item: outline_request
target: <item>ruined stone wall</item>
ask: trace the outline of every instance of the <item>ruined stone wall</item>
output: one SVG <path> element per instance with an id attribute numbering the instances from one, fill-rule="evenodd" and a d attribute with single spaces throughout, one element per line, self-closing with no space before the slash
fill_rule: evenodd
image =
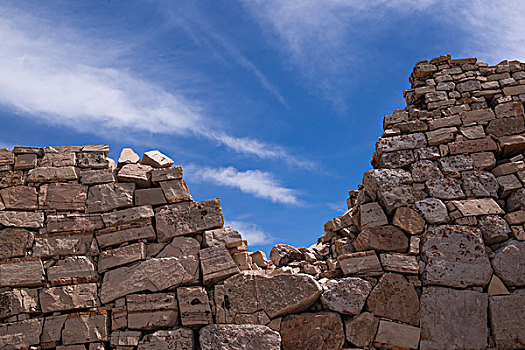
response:
<path id="1" fill-rule="evenodd" d="M 122 151 L 118 164 L 107 158 L 108 146 L 58 147 L 21 147 L 0 151 L 0 349 L 40 348 L 45 349 L 340 349 L 344 348 L 437 349 L 516 349 L 525 347 L 525 161 L 525 63 L 503 62 L 493 68 L 474 59 L 452 60 L 448 55 L 417 63 L 410 78 L 413 88 L 404 92 L 408 107 L 384 118 L 384 133 L 377 143 L 372 163 L 374 169 L 366 172 L 359 190 L 350 192 L 347 213 L 326 223 L 325 233 L 313 246 L 298 249 L 281 243 L 272 248 L 269 261 L 263 252 L 250 252 L 238 231 L 224 226 L 219 198 L 195 203 L 182 177 L 182 169 L 161 152 L 151 151 L 140 157 L 128 148 Z"/>

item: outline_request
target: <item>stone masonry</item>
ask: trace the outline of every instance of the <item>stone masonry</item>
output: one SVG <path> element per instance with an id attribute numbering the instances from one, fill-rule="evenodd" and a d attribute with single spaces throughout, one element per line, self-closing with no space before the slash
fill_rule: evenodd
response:
<path id="1" fill-rule="evenodd" d="M 284 349 L 520 349 L 525 346 L 525 64 L 513 60 L 490 66 L 475 59 L 454 59 L 445 55 L 417 63 L 410 77 L 412 88 L 404 92 L 407 107 L 384 117 L 384 129 L 371 162 L 373 169 L 366 172 L 357 190 L 349 191 L 348 212 L 325 223 L 324 234 L 309 248 L 277 244 L 267 258 L 263 251 L 249 252 L 246 242 L 234 228 L 224 226 L 220 199 L 194 201 L 183 178 L 183 171 L 167 156 L 155 150 L 140 156 L 126 147 L 117 162 L 107 158 L 108 146 L 24 147 L 0 150 L 0 349 L 123 350 L 186 349 Z"/>

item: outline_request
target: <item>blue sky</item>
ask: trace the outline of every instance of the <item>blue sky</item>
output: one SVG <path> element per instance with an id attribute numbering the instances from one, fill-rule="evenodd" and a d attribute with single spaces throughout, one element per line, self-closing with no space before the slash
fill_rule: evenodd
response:
<path id="1" fill-rule="evenodd" d="M 225 0 L 195 1 L 48 1 L 44 2 L 19 0 L 0 3 L 0 147 L 107 143 L 115 160 L 123 147 L 132 147 L 139 154 L 151 149 L 159 149 L 185 168 L 185 178 L 196 201 L 221 196 L 225 220 L 247 236 L 251 249 L 269 250 L 275 242 L 309 247 L 323 232 L 323 223 L 345 211 L 347 190 L 356 189 L 369 165 L 376 140 L 382 134 L 382 116 L 405 106 L 401 92 L 409 87 L 408 77 L 415 62 L 450 52 L 454 58 L 476 57 L 493 65 L 504 59 L 525 59 L 525 1 L 370 0 L 238 1 Z"/>

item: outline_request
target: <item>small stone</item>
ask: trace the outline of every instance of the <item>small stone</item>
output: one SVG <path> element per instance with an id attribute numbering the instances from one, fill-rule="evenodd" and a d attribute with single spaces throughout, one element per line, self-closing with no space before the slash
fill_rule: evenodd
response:
<path id="1" fill-rule="evenodd" d="M 82 170 L 80 173 L 81 183 L 84 185 L 95 185 L 107 183 L 111 183 L 116 182 L 115 172 L 111 169 L 101 169 L 99 170 Z"/>
<path id="2" fill-rule="evenodd" d="M 210 304 L 206 290 L 202 287 L 182 287 L 177 289 L 177 296 L 181 315 L 182 325 L 188 327 L 207 325 L 213 323 L 212 315 L 211 311 Z"/>
<path id="3" fill-rule="evenodd" d="M 139 340 L 141 336 L 141 332 L 135 331 L 116 331 L 111 334 L 111 346 L 119 347 L 122 346 L 137 346 L 139 342 Z"/>
<path id="4" fill-rule="evenodd" d="M 424 229 L 425 225 L 425 220 L 415 211 L 407 207 L 401 207 L 396 210 L 393 220 L 393 225 L 397 226 L 406 232 L 412 235 L 416 235 L 422 233 Z"/>
<path id="5" fill-rule="evenodd" d="M 452 178 L 447 178 L 443 179 L 432 179 L 425 182 L 426 186 L 430 196 L 435 198 L 442 199 L 455 199 L 464 198 L 465 196 L 461 188 L 461 182 L 456 179 Z"/>
<path id="6" fill-rule="evenodd" d="M 59 153 L 46 153 L 44 156 L 40 165 L 42 167 L 74 167 L 76 164 L 76 153 L 72 152 L 61 152 Z"/>
<path id="7" fill-rule="evenodd" d="M 6 148 L 2 148 L 4 149 L 0 149 L 0 165 L 13 165 L 15 162 L 15 157 L 14 153 L 13 153 Z"/>
<path id="8" fill-rule="evenodd" d="M 432 179 L 439 179 L 443 177 L 443 175 L 437 166 L 436 163 L 430 160 L 421 160 L 411 165 L 411 169 L 412 175 L 414 182 L 423 182 Z"/>
<path id="9" fill-rule="evenodd" d="M 276 266 L 284 266 L 289 264 L 290 262 L 302 260 L 303 254 L 296 248 L 289 245 L 283 244 L 276 244 L 272 249 L 270 253 L 270 258 Z"/>
<path id="10" fill-rule="evenodd" d="M 205 350 L 221 350 L 240 349 L 263 350 L 281 350 L 281 337 L 278 332 L 273 331 L 268 327 L 260 325 L 243 325 L 225 324 L 223 325 L 210 325 L 202 328 L 199 332 L 200 349 Z"/>
<path id="11" fill-rule="evenodd" d="M 513 102 L 498 104 L 495 108 L 496 117 L 499 118 L 522 116 L 524 115 L 524 109 L 522 103 L 513 101 Z"/>
<path id="12" fill-rule="evenodd" d="M 14 166 L 14 170 L 28 170 L 33 169 L 37 167 L 37 155 L 35 154 L 23 154 L 16 157 L 16 161 Z"/>
<path id="13" fill-rule="evenodd" d="M 421 318 L 420 322 L 421 332 L 421 338 L 420 349 L 487 349 L 487 340 L 489 333 L 487 325 L 487 317 L 488 295 L 483 293 L 469 290 L 459 290 L 440 287 L 430 287 L 424 288 L 421 298 Z"/>
<path id="14" fill-rule="evenodd" d="M 396 208 L 413 204 L 416 200 L 414 190 L 412 186 L 404 185 L 394 187 L 386 186 L 382 186 L 378 191 L 378 196 L 381 202 L 387 211 L 388 214 L 391 214 Z"/>
<path id="15" fill-rule="evenodd" d="M 189 192 L 189 190 L 184 180 L 180 180 L 164 181 L 160 182 L 161 188 L 169 204 L 170 203 L 175 203 L 183 201 L 191 201 L 193 200 Z"/>
<path id="16" fill-rule="evenodd" d="M 73 210 L 84 211 L 86 206 L 87 190 L 87 186 L 71 183 L 54 183 L 52 184 L 45 184 L 40 187 L 39 198 L 39 204 L 41 209 L 53 210 L 51 209 L 60 210 Z"/>
<path id="17" fill-rule="evenodd" d="M 463 216 L 469 216 L 492 215 L 492 214 L 499 215 L 504 214 L 504 212 L 498 204 L 491 198 L 485 198 L 482 199 L 456 200 L 452 202 L 457 208 Z"/>
<path id="18" fill-rule="evenodd" d="M 129 148 L 123 148 L 119 157 L 117 167 L 121 167 L 127 164 L 135 164 L 139 162 L 140 158 L 138 154 L 133 151 L 133 149 Z"/>
<path id="19" fill-rule="evenodd" d="M 506 287 L 503 283 L 500 278 L 499 278 L 495 275 L 493 275 L 489 284 L 487 292 L 488 292 L 489 296 L 500 295 L 509 295 L 510 293 Z"/>
<path id="20" fill-rule="evenodd" d="M 509 156 L 521 153 L 525 150 L 525 135 L 512 135 L 510 136 L 503 136 L 498 139 L 500 149 L 504 156 Z"/>
<path id="21" fill-rule="evenodd" d="M 380 321 L 369 312 L 365 312 L 354 318 L 345 320 L 345 328 L 346 340 L 356 346 L 361 347 L 365 347 L 369 345 L 373 340 L 377 330 Z"/>
<path id="22" fill-rule="evenodd" d="M 0 319 L 3 319 L 12 316 L 24 313 L 28 313 L 32 314 L 39 313 L 40 309 L 38 299 L 38 292 L 34 289 L 12 289 L 0 292 L 0 305 L 2 306 L 0 309 Z M 1 332 L 0 337 L 1 339 Z"/>
<path id="23" fill-rule="evenodd" d="M 323 306 L 326 309 L 344 314 L 355 315 L 359 315 L 372 288 L 371 284 L 363 279 L 349 277 L 337 280 L 331 280 L 324 284 L 323 289 L 324 291 L 320 298 Z"/>
<path id="24" fill-rule="evenodd" d="M 168 168 L 154 168 L 152 171 L 152 180 L 153 184 L 157 184 L 163 181 L 180 180 L 183 178 L 183 172 L 182 167 L 178 166 L 174 167 Z"/>
<path id="25" fill-rule="evenodd" d="M 86 145 L 81 148 L 81 151 L 84 152 L 93 152 L 102 153 L 107 156 L 107 155 L 109 152 L 109 145 L 101 144 L 93 144 L 89 145 Z"/>
<path id="26" fill-rule="evenodd" d="M 220 245 L 225 245 L 228 249 L 238 245 L 242 240 L 241 234 L 237 231 L 230 227 L 224 227 L 222 228 L 205 231 L 203 235 L 203 246 L 208 247 Z"/>
<path id="27" fill-rule="evenodd" d="M 65 311 L 77 309 L 95 307 L 99 305 L 97 294 L 97 283 L 88 283 L 86 284 L 78 284 L 59 287 L 44 288 L 40 292 L 40 304 L 44 313 L 48 313 L 58 311 Z"/>
<path id="28" fill-rule="evenodd" d="M 380 262 L 375 252 L 376 251 L 368 251 L 364 252 L 360 252 L 348 254 L 337 258 L 343 272 L 346 276 L 351 275 L 381 275 L 383 272 Z"/>
<path id="29" fill-rule="evenodd" d="M 66 214 L 48 214 L 47 217 L 46 233 L 69 232 L 82 232 L 91 233 L 98 229 L 102 229 L 104 225 L 100 215 L 96 214 L 85 214 L 75 213 L 73 214 L 70 213 Z"/>
<path id="30" fill-rule="evenodd" d="M 98 276 L 96 273 L 94 264 L 89 257 L 83 256 L 73 256 L 57 261 L 55 265 L 49 267 L 47 270 L 48 281 L 53 285 L 75 283 L 90 282 L 94 282 L 98 281 Z"/>
<path id="31" fill-rule="evenodd" d="M 464 93 L 462 92 L 476 91 L 481 90 L 481 84 L 479 81 L 475 80 L 468 80 L 468 81 L 461 83 L 457 84 L 456 88 L 457 88 L 458 91 Z"/>
<path id="32" fill-rule="evenodd" d="M 525 242 L 521 242 L 510 240 L 502 247 L 496 251 L 496 254 L 492 261 L 492 265 L 494 269 L 495 274 L 500 278 L 508 285 L 514 287 L 518 287 L 525 286 L 525 270 L 524 266 L 521 262 L 525 260 Z"/>
<path id="33" fill-rule="evenodd" d="M 488 172 L 482 171 L 466 171 L 462 173 L 462 185 L 466 195 L 470 197 L 492 197 L 497 198 L 499 185 L 497 180 L 494 175 Z"/>
<path id="34" fill-rule="evenodd" d="M 114 267 L 119 266 L 125 265 L 135 261 L 144 260 L 146 257 L 146 247 L 144 243 L 140 242 L 138 243 L 116 248 L 111 250 L 107 250 L 100 253 L 98 263 L 98 272 L 104 272 Z"/>
<path id="35" fill-rule="evenodd" d="M 145 335 L 139 343 L 138 350 L 167 350 L 171 349 L 182 350 L 192 350 L 195 348 L 193 331 L 190 329 L 180 328 L 176 328 L 172 330 L 163 330 L 150 334 Z"/>
<path id="36" fill-rule="evenodd" d="M 483 235 L 483 239 L 486 244 L 492 244 L 501 242 L 508 239 L 508 234 L 512 232 L 508 224 L 504 219 L 499 216 L 493 215 L 486 216 L 479 217 L 478 221 L 478 225 Z"/>
<path id="37" fill-rule="evenodd" d="M 486 122 L 490 120 L 495 119 L 495 116 L 491 109 L 487 108 L 488 109 L 477 109 L 469 111 L 463 111 L 460 115 L 464 125 L 475 125 L 481 123 Z"/>
<path id="38" fill-rule="evenodd" d="M 203 276 L 203 283 L 206 285 L 214 284 L 234 274 L 239 273 L 239 270 L 227 249 L 223 246 L 214 246 L 200 250 L 200 259 Z"/>
<path id="39" fill-rule="evenodd" d="M 341 349 L 344 343 L 344 336 L 343 325 L 340 317 L 337 313 L 329 312 L 322 312 L 318 313 L 306 313 L 288 316 L 283 319 L 280 330 L 282 338 L 282 343 L 283 349 L 317 349 L 321 350 L 336 349 Z"/>
<path id="40" fill-rule="evenodd" d="M 103 169 L 109 167 L 109 162 L 106 158 L 106 153 L 102 152 L 81 152 L 76 154 L 77 165 L 81 168 Z"/>
<path id="41" fill-rule="evenodd" d="M 146 187 L 150 186 L 151 180 L 151 175 L 152 167 L 147 165 L 139 164 L 128 164 L 123 166 L 120 170 L 117 175 L 118 180 L 122 182 L 128 182 L 135 183 L 139 187 Z"/>
<path id="42" fill-rule="evenodd" d="M 176 237 L 159 253 L 158 253 L 157 257 L 174 257 L 193 256 L 197 261 L 199 254 L 200 248 L 201 248 L 199 243 L 196 239 L 189 237 L 183 237 Z"/>
<path id="43" fill-rule="evenodd" d="M 9 228 L 0 230 L 0 259 L 5 259 L 17 257 L 24 257 L 28 249 L 30 249 L 33 243 L 34 237 L 33 233 L 24 229 Z"/>
<path id="44" fill-rule="evenodd" d="M 135 184 L 131 183 L 108 183 L 106 184 L 96 185 L 89 188 L 86 204 L 86 213 L 104 212 L 129 207 L 133 205 L 133 196 L 135 188 Z"/>
<path id="45" fill-rule="evenodd" d="M 42 285 L 44 281 L 44 272 L 42 263 L 40 259 L 30 258 L 23 259 L 14 259 L 0 262 L 0 287 L 34 287 Z"/>
<path id="46" fill-rule="evenodd" d="M 394 136 L 386 138 L 381 138 L 376 144 L 376 151 L 380 154 L 388 152 L 411 149 L 416 149 L 427 146 L 427 141 L 425 135 L 422 133 L 413 133 L 413 134 Z"/>
<path id="47" fill-rule="evenodd" d="M 445 174 L 460 172 L 473 169 L 473 163 L 472 156 L 468 155 L 456 155 L 454 156 L 442 157 L 439 161 L 441 168 Z"/>
<path id="48" fill-rule="evenodd" d="M 443 202 L 441 200 L 433 198 L 429 198 L 416 202 L 413 206 L 420 211 L 426 221 L 431 224 L 436 224 L 445 223 L 450 220 L 447 209 Z"/>
<path id="49" fill-rule="evenodd" d="M 385 253 L 380 255 L 381 264 L 386 271 L 395 272 L 406 274 L 419 274 L 419 265 L 415 256 L 410 256 L 402 254 L 396 253 Z"/>
<path id="50" fill-rule="evenodd" d="M 473 140 L 456 141 L 449 144 L 449 150 L 452 155 L 457 154 L 464 154 L 481 152 L 492 151 L 497 151 L 498 149 L 496 143 L 489 137 Z"/>
<path id="51" fill-rule="evenodd" d="M 523 116 L 517 117 L 511 117 L 500 119 L 491 120 L 486 129 L 487 134 L 492 135 L 496 137 L 501 137 L 506 135 L 510 135 L 522 133 L 525 129 Z M 16 163 L 15 165 L 15 171 L 16 169 Z"/>
<path id="52" fill-rule="evenodd" d="M 354 247 L 359 251 L 371 250 L 382 251 L 388 251 L 405 252 L 408 247 L 408 239 L 401 230 L 393 226 L 388 225 L 386 226 L 381 226 L 368 229 L 362 231 L 353 243 Z"/>
<path id="53" fill-rule="evenodd" d="M 373 202 L 369 203 L 363 204 L 360 207 L 360 219 L 361 229 L 371 228 L 388 224 L 388 220 L 381 207 L 378 202 Z"/>
<path id="54" fill-rule="evenodd" d="M 423 280 L 428 284 L 434 284 L 460 288 L 471 286 L 483 286 L 487 285 L 492 274 L 490 262 L 485 252 L 485 248 L 482 239 L 480 230 L 466 226 L 452 225 L 444 225 L 429 228 L 424 235 L 422 253 L 427 262 L 423 275 Z"/>
<path id="55" fill-rule="evenodd" d="M 54 316 L 49 316 L 45 317 L 44 327 L 43 327 L 41 339 L 40 338 L 41 343 L 58 343 L 61 338 L 61 332 L 64 324 L 67 318 L 67 314 L 62 315 Z"/>
<path id="56" fill-rule="evenodd" d="M 162 328 L 172 328 L 178 324 L 178 306 L 177 299 L 174 293 L 157 293 L 153 294 L 135 294 L 126 296 L 127 310 L 127 326 L 131 329 L 139 329 L 150 330 Z"/>
<path id="57" fill-rule="evenodd" d="M 493 168 L 496 164 L 496 160 L 493 152 L 481 152 L 479 153 L 475 153 L 471 154 L 472 159 L 474 168 L 477 170 L 489 170 Z"/>
<path id="58" fill-rule="evenodd" d="M 28 348 L 32 345 L 38 345 L 40 342 L 40 337 L 42 330 L 44 319 L 42 318 L 37 318 L 33 319 L 29 319 L 16 322 L 0 324 L 0 349 L 13 349 L 13 344 L 16 344 L 16 349 L 21 349 Z"/>
<path id="59" fill-rule="evenodd" d="M 509 195 L 507 199 L 507 210 L 512 211 L 518 210 L 521 209 L 525 209 L 525 188 L 520 188 Z"/>
<path id="60" fill-rule="evenodd" d="M 252 262 L 258 266 L 259 268 L 264 269 L 268 268 L 270 262 L 268 260 L 264 251 L 258 251 L 251 253 Z"/>
<path id="61" fill-rule="evenodd" d="M 517 349 L 525 347 L 525 336 L 523 330 L 525 326 L 525 291 L 521 289 L 514 291 L 511 295 L 501 296 L 492 296 L 489 298 L 490 306 L 490 319 L 492 328 L 492 332 L 496 345 L 498 349 Z"/>
<path id="62" fill-rule="evenodd" d="M 429 145 L 437 145 L 445 143 L 447 143 L 454 140 L 455 139 L 455 135 L 458 133 L 458 129 L 455 127 L 448 127 L 446 128 L 442 128 L 427 132 L 426 135 L 428 142 Z"/>
<path id="63" fill-rule="evenodd" d="M 135 190 L 135 205 L 149 205 L 156 206 L 168 203 L 167 202 L 163 192 L 161 188 L 150 188 L 146 189 L 139 189 Z"/>
<path id="64" fill-rule="evenodd" d="M 413 150 L 403 150 L 399 151 L 384 153 L 380 156 L 380 166 L 383 168 L 399 168 L 404 167 L 411 164 L 416 160 L 414 154 Z"/>
<path id="65" fill-rule="evenodd" d="M 417 349 L 418 347 L 420 336 L 420 328 L 415 327 L 403 324 L 396 323 L 384 320 L 379 321 L 379 327 L 374 342 L 374 346 L 395 349 Z"/>
<path id="66" fill-rule="evenodd" d="M 64 345 L 77 344 L 82 344 L 99 341 L 109 341 L 108 321 L 108 317 L 106 313 L 80 313 L 78 314 L 73 314 L 68 317 L 62 331 L 62 341 Z"/>
<path id="67" fill-rule="evenodd" d="M 144 153 L 141 163 L 145 165 L 147 165 L 151 166 L 155 168 L 167 168 L 172 166 L 174 162 L 174 161 L 165 155 L 160 152 L 156 150 L 152 150 L 154 151 L 149 151 Z"/>
<path id="68" fill-rule="evenodd" d="M 155 215 L 151 206 L 138 206 L 140 207 L 135 207 L 121 210 L 109 213 L 106 213 L 101 215 L 103 222 L 106 227 L 121 227 L 121 225 L 138 222 L 151 223 L 151 218 Z"/>

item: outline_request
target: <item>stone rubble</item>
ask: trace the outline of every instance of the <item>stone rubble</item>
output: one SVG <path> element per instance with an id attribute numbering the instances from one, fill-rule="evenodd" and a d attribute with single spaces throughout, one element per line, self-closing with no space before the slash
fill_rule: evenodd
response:
<path id="1" fill-rule="evenodd" d="M 247 243 L 234 227 L 225 227 L 219 198 L 194 202 L 179 165 L 159 151 L 148 151 L 141 157 L 131 149 L 123 149 L 117 163 L 107 157 L 109 149 L 106 145 L 46 147 L 19 147 L 0 150 L 0 349 L 123 350 L 192 349 L 451 349 L 525 349 L 525 138 L 525 64 L 506 60 L 493 67 L 473 59 L 454 59 L 445 55 L 417 63 L 410 77 L 411 88 L 403 92 L 407 106 L 384 117 L 384 133 L 377 143 L 371 162 L 373 169 L 366 172 L 357 190 L 349 191 L 348 211 L 324 224 L 324 234 L 312 246 L 296 248 L 286 244 L 275 244 L 268 257 L 263 251 L 249 252 Z"/>

